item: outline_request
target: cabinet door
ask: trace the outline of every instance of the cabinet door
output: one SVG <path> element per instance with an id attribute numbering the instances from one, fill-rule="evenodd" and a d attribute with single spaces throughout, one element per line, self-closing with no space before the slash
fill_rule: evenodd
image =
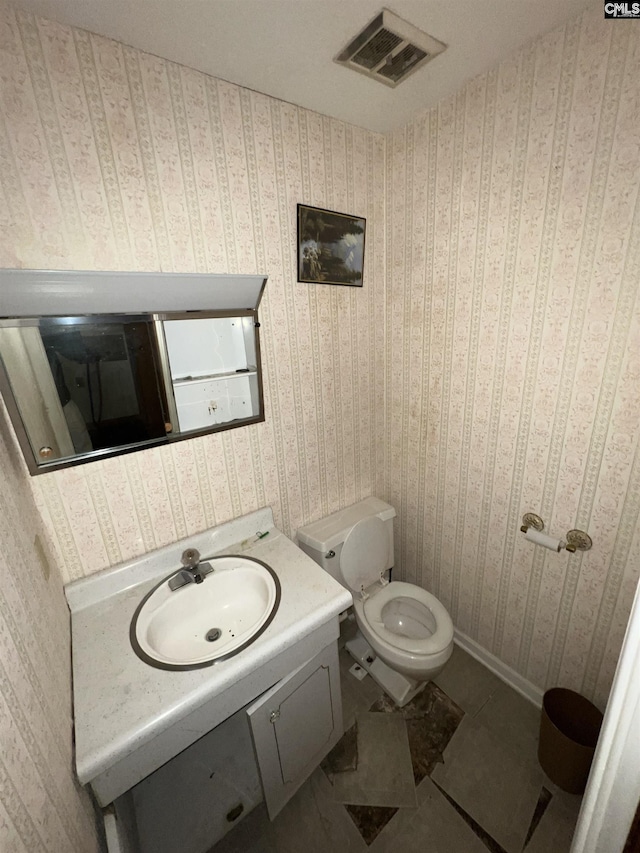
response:
<path id="1" fill-rule="evenodd" d="M 342 712 L 337 643 L 333 643 L 265 694 L 247 710 L 266 803 L 270 818 L 274 818 L 343 734 Z"/>
<path id="2" fill-rule="evenodd" d="M 261 790 L 247 718 L 244 711 L 239 711 L 154 772 L 116 802 L 132 795 L 135 809 L 135 824 L 139 838 L 139 853 L 203 853 L 208 850 L 261 801 Z"/>

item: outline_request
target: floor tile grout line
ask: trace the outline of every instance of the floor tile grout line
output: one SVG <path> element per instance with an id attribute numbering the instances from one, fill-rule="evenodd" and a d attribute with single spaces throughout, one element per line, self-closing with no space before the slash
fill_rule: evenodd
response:
<path id="1" fill-rule="evenodd" d="M 433 784 L 444 797 L 466 822 L 475 834 L 486 847 L 494 853 L 507 853 L 503 847 L 465 810 L 432 779 Z M 493 846 L 487 845 L 488 840 Z"/>
<path id="2" fill-rule="evenodd" d="M 550 803 L 553 798 L 553 793 L 543 785 L 529 826 L 523 847 L 524 852 L 532 839 L 535 832 Z M 548 796 L 544 796 L 545 792 Z"/>
<path id="3" fill-rule="evenodd" d="M 486 697 L 485 701 L 476 709 L 474 713 L 469 715 L 472 719 L 476 719 L 482 711 L 490 702 L 494 694 L 493 693 Z"/>

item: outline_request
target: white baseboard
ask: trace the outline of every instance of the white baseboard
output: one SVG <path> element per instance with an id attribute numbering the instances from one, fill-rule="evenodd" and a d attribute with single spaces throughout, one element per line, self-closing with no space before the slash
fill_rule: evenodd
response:
<path id="1" fill-rule="evenodd" d="M 503 681 L 540 709 L 544 691 L 530 682 L 495 656 L 469 637 L 457 629 L 454 629 L 454 642 L 461 648 L 481 663 Z"/>

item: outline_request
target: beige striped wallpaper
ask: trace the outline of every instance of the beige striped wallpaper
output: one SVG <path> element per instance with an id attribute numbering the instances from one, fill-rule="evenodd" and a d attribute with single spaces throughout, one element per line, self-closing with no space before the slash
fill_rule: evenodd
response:
<path id="1" fill-rule="evenodd" d="M 582 691 L 602 704 L 606 700 L 639 571 L 640 285 L 640 27 L 611 26 L 599 9 L 518 53 L 391 137 L 388 146 L 388 226 L 386 350 L 386 496 L 400 511 L 399 559 L 404 577 L 429 587 L 449 607 L 456 626 L 541 688 L 559 683 Z M 590 532 L 595 545 L 587 555 L 555 554 L 526 542 L 518 527 L 524 511 L 538 512 L 556 537 L 576 527 Z"/>
<path id="2" fill-rule="evenodd" d="M 383 351 L 378 338 L 384 324 L 384 138 L 249 91 L 81 31 L 18 14 L 8 16 L 1 67 L 4 126 L 0 140 L 13 233 L 0 249 L 3 266 L 265 273 L 270 276 L 260 312 L 265 384 L 266 423 L 36 478 L 33 482 L 35 496 L 55 543 L 67 580 L 88 573 L 268 504 L 285 531 L 377 490 L 384 474 L 377 460 L 376 434 L 383 432 Z M 296 283 L 296 205 L 299 200 L 367 217 L 367 256 L 363 288 L 312 286 Z"/>
<path id="3" fill-rule="evenodd" d="M 19 499 L 0 533 L 12 545 L 2 572 L 17 573 L 18 596 L 34 587 L 33 613 L 13 613 L 18 604 L 8 600 L 9 628 L 0 637 L 2 660 L 19 643 L 24 656 L 37 660 L 47 635 L 51 648 L 45 661 L 18 660 L 10 677 L 27 682 L 18 693 L 0 681 L 1 700 L 14 703 L 1 715 L 8 787 L 0 783 L 0 847 L 12 850 L 89 853 L 94 848 L 85 803 L 76 794 L 71 773 L 68 623 L 59 579 L 52 576 L 47 592 L 29 549 L 12 560 L 18 541 L 32 542 L 35 523 L 30 486 L 51 537 L 53 554 L 66 579 L 78 577 L 267 504 L 285 531 L 383 488 L 376 435 L 384 430 L 382 384 L 384 353 L 379 337 L 384 325 L 384 138 L 211 78 L 87 33 L 3 9 L 0 13 L 0 266 L 267 273 L 269 281 L 260 312 L 266 411 L 266 423 L 32 479 L 28 478 L 12 444 L 8 466 L 0 459 L 1 493 Z M 299 200 L 367 217 L 367 255 L 364 288 L 312 287 L 295 282 L 295 207 Z M 34 638 L 30 624 L 45 614 Z M 34 688 L 42 704 L 32 708 Z"/>
<path id="4" fill-rule="evenodd" d="M 68 833 L 67 849 L 93 850 L 87 805 L 76 795 L 69 771 L 68 627 L 55 562 L 66 579 L 81 576 L 268 503 L 289 535 L 301 524 L 374 492 L 397 506 L 398 574 L 433 589 L 450 608 L 457 626 L 539 686 L 555 683 L 578 687 L 602 703 L 610 683 L 640 564 L 638 444 L 640 358 L 638 326 L 639 30 L 594 14 L 548 35 L 388 138 L 262 96 L 101 38 L 3 8 L 0 12 L 0 266 L 267 273 L 270 278 L 261 312 L 266 404 L 266 423 L 29 479 L 10 438 L 1 459 L 3 550 L 0 642 L 12 668 L 0 691 L 12 764 L 4 769 L 0 826 L 17 850 L 59 850 L 60 833 Z M 298 200 L 367 217 L 365 288 L 311 287 L 295 282 L 295 213 Z M 594 536 L 594 550 L 585 556 L 552 555 L 525 543 L 517 530 L 524 510 L 539 511 L 554 534 L 582 526 Z M 51 539 L 52 576 L 45 584 L 31 549 L 17 555 L 16 542 L 31 542 L 39 526 L 29 488 Z M 46 634 L 55 637 L 43 664 L 40 652 Z M 28 613 L 20 610 L 27 587 L 33 594 Z"/>
<path id="5" fill-rule="evenodd" d="M 28 476 L 10 431 L 4 406 L 0 403 L 0 578 L 0 849 L 5 853 L 91 853 L 97 850 L 92 805 L 71 772 L 72 756 L 71 680 L 69 615 L 58 570 L 50 557 L 41 521 L 27 485 Z M 37 535 L 41 546 L 34 545 Z"/>

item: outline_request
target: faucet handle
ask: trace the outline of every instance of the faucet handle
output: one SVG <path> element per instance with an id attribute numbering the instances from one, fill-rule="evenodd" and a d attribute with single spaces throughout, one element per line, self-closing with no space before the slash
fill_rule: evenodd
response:
<path id="1" fill-rule="evenodd" d="M 182 565 L 186 568 L 192 569 L 198 566 L 200 559 L 200 554 L 198 550 L 191 548 L 185 550 L 182 555 L 181 560 Z"/>

